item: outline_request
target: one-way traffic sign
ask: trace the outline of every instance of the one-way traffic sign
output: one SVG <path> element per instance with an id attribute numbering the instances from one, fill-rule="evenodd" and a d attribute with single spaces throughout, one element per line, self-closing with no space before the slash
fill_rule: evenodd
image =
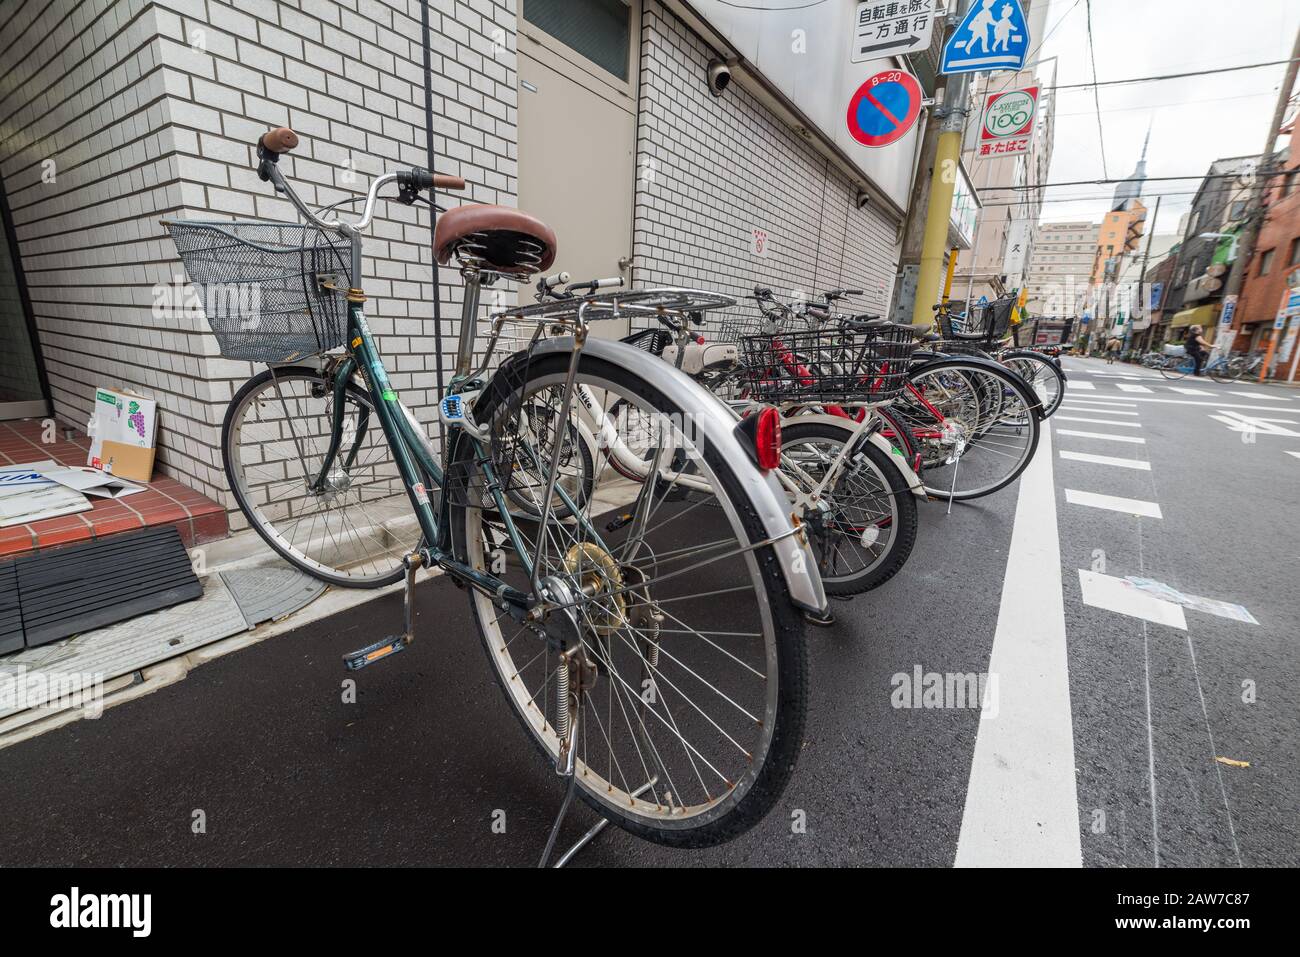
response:
<path id="1" fill-rule="evenodd" d="M 922 52 L 930 46 L 935 16 L 934 0 L 892 0 L 885 2 L 878 0 L 863 0 L 858 3 L 854 20 L 852 58 L 855 63 L 885 58 L 901 54 Z"/>
<path id="2" fill-rule="evenodd" d="M 1025 16 L 1019 0 L 974 0 L 965 17 L 946 43 L 940 71 L 947 74 L 1018 70 L 1023 67 L 1030 48 L 1030 39 Z"/>

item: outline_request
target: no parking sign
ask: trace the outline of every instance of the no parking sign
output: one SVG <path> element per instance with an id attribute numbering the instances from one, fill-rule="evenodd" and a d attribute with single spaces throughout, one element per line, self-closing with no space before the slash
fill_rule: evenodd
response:
<path id="1" fill-rule="evenodd" d="M 847 124 L 849 132 L 858 143 L 869 147 L 883 147 L 898 141 L 910 131 L 919 116 L 923 96 L 919 82 L 913 75 L 903 70 L 895 69 L 880 72 L 866 80 L 851 97 L 847 112 Z"/>

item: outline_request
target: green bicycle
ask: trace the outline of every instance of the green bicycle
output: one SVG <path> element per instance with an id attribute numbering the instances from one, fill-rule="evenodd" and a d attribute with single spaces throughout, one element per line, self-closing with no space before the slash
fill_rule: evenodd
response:
<path id="1" fill-rule="evenodd" d="M 507 702 L 552 765 L 580 795 L 607 818 L 650 841 L 700 847 L 728 840 L 755 824 L 775 804 L 792 772 L 803 732 L 809 685 L 801 610 L 824 611 L 826 602 L 813 557 L 774 478 L 760 469 L 756 438 L 694 382 L 639 349 L 587 335 L 591 321 L 631 315 L 680 314 L 717 304 L 719 297 L 687 290 L 598 292 L 567 305 L 564 315 L 534 318 L 524 349 L 498 357 L 506 315 L 495 315 L 485 349 L 476 349 L 479 298 L 483 287 L 544 272 L 556 258 L 556 237 L 546 225 L 517 209 L 473 204 L 442 212 L 433 249 L 440 264 L 456 259 L 465 289 L 453 378 L 437 409 L 444 430 L 441 455 L 399 397 L 364 312 L 362 243 L 382 188 L 396 185 L 398 202 L 436 204 L 423 193 L 464 187 L 464 181 L 417 168 L 378 176 L 365 194 L 313 212 L 289 185 L 278 162 L 299 140 L 284 127 L 264 134 L 257 143 L 258 174 L 294 205 L 303 223 L 169 221 L 168 226 L 224 356 L 267 364 L 233 395 L 222 429 L 224 467 L 237 504 L 251 527 L 288 562 L 335 586 L 372 588 L 406 579 L 408 597 L 406 630 L 346 656 L 347 668 L 367 668 L 411 643 L 410 592 L 419 568 L 438 568 L 467 592 L 473 619 Z M 585 453 L 573 399 L 579 390 L 610 407 L 621 400 L 653 423 L 661 461 L 689 460 L 689 481 L 606 482 L 604 464 Z M 353 221 L 326 218 L 345 203 L 365 204 Z"/>

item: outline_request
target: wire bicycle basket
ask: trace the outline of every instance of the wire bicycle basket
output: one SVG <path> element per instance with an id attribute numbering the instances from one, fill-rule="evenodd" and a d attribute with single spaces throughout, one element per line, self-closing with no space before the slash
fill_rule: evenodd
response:
<path id="1" fill-rule="evenodd" d="M 343 346 L 346 334 L 347 290 L 352 286 L 350 241 L 309 225 L 259 221 L 164 221 L 200 300 L 223 357 L 266 363 L 288 362 L 325 352 Z"/>
<path id="2" fill-rule="evenodd" d="M 917 345 L 913 327 L 887 323 L 868 326 L 826 328 L 742 337 L 743 384 L 752 400 L 778 402 L 886 403 L 899 396 L 906 382 L 911 357 Z"/>

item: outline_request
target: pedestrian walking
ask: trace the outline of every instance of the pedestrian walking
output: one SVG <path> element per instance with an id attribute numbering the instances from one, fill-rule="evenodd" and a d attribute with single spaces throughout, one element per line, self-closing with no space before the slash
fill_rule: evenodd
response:
<path id="1" fill-rule="evenodd" d="M 1123 345 L 1122 341 L 1119 337 L 1112 336 L 1109 340 L 1106 347 L 1106 361 L 1108 365 L 1112 365 L 1121 352 Z"/>

